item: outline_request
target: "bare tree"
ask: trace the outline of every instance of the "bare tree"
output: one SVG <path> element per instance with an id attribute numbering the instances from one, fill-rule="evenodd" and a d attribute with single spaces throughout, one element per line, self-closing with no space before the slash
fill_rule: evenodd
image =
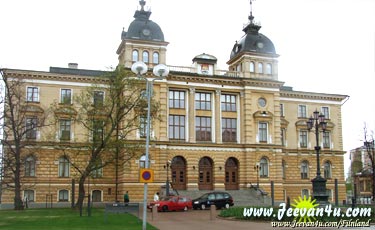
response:
<path id="1" fill-rule="evenodd" d="M 77 145 L 64 146 L 64 144 L 60 145 L 65 157 L 78 174 L 79 191 L 78 192 L 78 199 L 75 205 L 76 208 L 81 208 L 85 197 L 85 182 L 88 177 L 95 176 L 99 170 L 109 165 L 114 165 L 117 179 L 119 167 L 140 154 L 145 146 L 130 139 L 129 136 L 132 132 L 143 127 L 141 120 L 145 114 L 145 109 L 147 106 L 147 102 L 144 96 L 145 82 L 135 78 L 131 72 L 119 67 L 102 77 L 106 83 L 99 85 L 94 85 L 83 90 L 79 96 L 74 98 L 75 103 L 77 106 L 77 113 L 72 113 L 70 117 L 78 126 L 82 128 L 81 133 L 86 135 L 86 140 Z M 159 106 L 154 101 L 152 111 L 154 118 Z M 116 196 L 117 194 L 118 181 L 116 179 Z"/>
<path id="2" fill-rule="evenodd" d="M 365 124 L 364 131 L 364 146 L 366 150 L 367 154 L 367 155 L 370 160 L 372 175 L 372 200 L 374 203 L 375 205 L 375 160 L 374 162 L 375 154 L 374 137 L 374 133 L 372 132 L 369 133 L 369 132 L 366 125 Z M 366 165 L 363 167 L 367 167 L 370 165 Z"/>
<path id="3" fill-rule="evenodd" d="M 20 76 L 16 76 L 9 74 L 7 69 L 1 69 L 1 103 L 2 107 L 0 116 L 2 133 L 1 138 L 1 142 L 3 149 L 3 158 L 2 162 L 3 166 L 2 184 L 4 189 L 9 189 L 14 191 L 14 208 L 17 210 L 23 210 L 23 204 L 21 195 L 22 187 L 22 180 L 23 176 L 21 173 L 23 169 L 26 157 L 31 152 L 33 148 L 37 148 L 37 142 L 39 131 L 42 127 L 48 125 L 45 118 L 48 116 L 49 110 L 41 107 L 37 102 L 39 101 L 38 88 L 34 87 L 26 88 L 26 84 Z"/>

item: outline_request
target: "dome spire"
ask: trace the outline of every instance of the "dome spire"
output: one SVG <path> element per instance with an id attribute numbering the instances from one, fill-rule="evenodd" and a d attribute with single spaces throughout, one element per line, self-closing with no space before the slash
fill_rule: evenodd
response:
<path id="1" fill-rule="evenodd" d="M 146 3 L 144 0 L 140 0 L 142 1 L 139 1 L 139 3 L 141 7 L 141 11 L 144 11 L 144 7 Z"/>
<path id="2" fill-rule="evenodd" d="M 251 24 L 252 22 L 253 24 L 254 16 L 252 14 L 252 2 L 256 0 L 250 0 L 250 14 L 248 18 Z"/>
<path id="3" fill-rule="evenodd" d="M 250 14 L 248 18 L 249 19 L 249 23 L 245 26 L 243 30 L 246 34 L 251 33 L 258 33 L 259 29 L 260 31 L 261 26 L 254 22 L 254 19 L 252 6 L 252 2 L 256 0 L 250 0 Z"/>

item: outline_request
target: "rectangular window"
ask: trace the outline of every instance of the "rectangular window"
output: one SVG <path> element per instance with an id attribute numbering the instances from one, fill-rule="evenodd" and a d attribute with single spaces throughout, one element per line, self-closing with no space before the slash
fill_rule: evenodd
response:
<path id="1" fill-rule="evenodd" d="M 330 148 L 331 145 L 330 132 L 325 131 L 324 133 L 323 131 L 323 148 Z"/>
<path id="2" fill-rule="evenodd" d="M 59 168 L 58 166 L 59 173 L 59 177 L 69 177 L 70 169 L 70 165 L 68 159 L 64 157 L 60 157 L 62 158 L 59 158 Z"/>
<path id="3" fill-rule="evenodd" d="M 27 139 L 31 139 L 35 140 L 37 137 L 37 118 L 35 117 L 27 117 L 26 120 L 26 131 L 25 129 L 26 137 Z"/>
<path id="4" fill-rule="evenodd" d="M 59 201 L 63 202 L 66 201 L 64 202 L 68 201 L 68 196 L 69 194 L 68 190 L 60 190 L 59 193 Z"/>
<path id="5" fill-rule="evenodd" d="M 141 116 L 140 117 L 140 122 L 139 131 L 140 137 L 144 138 L 146 137 L 147 121 L 147 116 L 143 115 Z"/>
<path id="6" fill-rule="evenodd" d="M 172 90 L 170 91 L 169 92 L 169 108 L 185 108 L 185 92 L 183 91 L 176 91 Z"/>
<path id="7" fill-rule="evenodd" d="M 211 141 L 211 117 L 196 117 L 195 120 L 196 129 L 195 127 L 196 133 L 196 141 Z"/>
<path id="8" fill-rule="evenodd" d="M 170 115 L 169 118 L 169 139 L 178 140 L 185 140 L 185 116 L 177 115 Z"/>
<path id="9" fill-rule="evenodd" d="M 39 88 L 37 87 L 27 87 L 27 91 L 26 100 L 28 102 L 39 102 Z"/>
<path id="10" fill-rule="evenodd" d="M 329 119 L 330 118 L 329 107 L 321 107 L 321 113 L 324 115 L 325 119 Z"/>
<path id="11" fill-rule="evenodd" d="M 235 112 L 236 110 L 236 96 L 234 95 L 224 94 L 222 95 L 221 96 L 221 107 L 222 111 L 228 111 Z"/>
<path id="12" fill-rule="evenodd" d="M 236 142 L 237 140 L 237 120 L 233 118 L 222 118 L 222 141 L 225 142 Z"/>
<path id="13" fill-rule="evenodd" d="M 69 141 L 71 136 L 71 120 L 60 120 L 60 140 L 67 141 Z"/>
<path id="14" fill-rule="evenodd" d="M 65 104 L 71 104 L 71 98 L 72 94 L 71 93 L 71 89 L 61 89 L 61 93 L 60 97 L 61 99 L 60 103 Z"/>
<path id="15" fill-rule="evenodd" d="M 196 93 L 195 96 L 195 108 L 198 110 L 211 110 L 211 94 L 209 93 Z"/>
<path id="16" fill-rule="evenodd" d="M 299 133 L 299 141 L 300 147 L 306 148 L 307 146 L 307 140 L 308 142 L 307 136 L 308 132 L 305 130 L 301 130 Z"/>
<path id="17" fill-rule="evenodd" d="M 284 104 L 280 104 L 280 115 L 284 117 L 285 116 L 284 113 Z"/>
<path id="18" fill-rule="evenodd" d="M 93 141 L 96 142 L 102 142 L 104 134 L 104 122 L 100 120 L 97 120 L 93 121 Z"/>
<path id="19" fill-rule="evenodd" d="M 301 118 L 307 118 L 307 109 L 306 105 L 298 105 L 298 117 Z"/>
<path id="20" fill-rule="evenodd" d="M 258 131 L 259 142 L 267 142 L 268 137 L 267 130 L 267 123 L 265 122 L 259 122 L 259 133 Z"/>
<path id="21" fill-rule="evenodd" d="M 34 190 L 25 190 L 24 193 L 24 201 L 26 198 L 27 202 L 34 202 Z"/>
<path id="22" fill-rule="evenodd" d="M 281 130 L 281 142 L 282 146 L 286 146 L 286 130 L 287 129 L 283 128 Z"/>
<path id="23" fill-rule="evenodd" d="M 93 100 L 94 106 L 103 106 L 104 100 L 104 92 L 102 91 L 94 91 Z"/>

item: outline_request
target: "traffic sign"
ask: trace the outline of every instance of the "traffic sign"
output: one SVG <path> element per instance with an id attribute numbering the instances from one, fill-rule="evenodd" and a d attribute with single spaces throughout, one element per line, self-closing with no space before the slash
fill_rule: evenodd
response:
<path id="1" fill-rule="evenodd" d="M 151 169 L 147 169 L 143 168 L 145 169 L 140 169 L 139 182 L 144 183 L 152 183 L 154 180 L 154 171 Z"/>

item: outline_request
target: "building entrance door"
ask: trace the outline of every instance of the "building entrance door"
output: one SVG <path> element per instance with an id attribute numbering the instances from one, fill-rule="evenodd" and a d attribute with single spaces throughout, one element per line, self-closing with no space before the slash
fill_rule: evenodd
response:
<path id="1" fill-rule="evenodd" d="M 178 190 L 186 190 L 186 162 L 184 158 L 180 156 L 177 156 L 172 159 L 171 165 L 172 183 L 173 189 Z"/>
<path id="2" fill-rule="evenodd" d="M 238 160 L 232 157 L 226 161 L 225 168 L 225 189 L 228 190 L 237 190 L 239 189 L 238 174 Z"/>
<path id="3" fill-rule="evenodd" d="M 199 190 L 213 190 L 213 163 L 211 159 L 207 157 L 203 157 L 199 162 L 199 173 L 198 184 Z"/>

